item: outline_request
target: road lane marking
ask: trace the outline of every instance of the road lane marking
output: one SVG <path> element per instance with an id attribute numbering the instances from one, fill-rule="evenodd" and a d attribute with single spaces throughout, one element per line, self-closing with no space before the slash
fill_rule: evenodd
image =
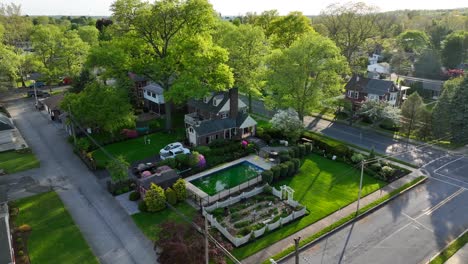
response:
<path id="1" fill-rule="evenodd" d="M 463 181 L 449 176 L 436 172 L 433 173 L 438 174 L 436 175 L 440 176 L 456 181 L 464 184 L 468 184 L 468 182 Z"/>
<path id="2" fill-rule="evenodd" d="M 379 247 L 379 245 L 385 241 L 401 231 L 410 225 L 414 223 L 412 222 L 410 222 L 406 224 L 397 230 L 393 232 L 378 243 L 375 247 Z"/>
<path id="3" fill-rule="evenodd" d="M 457 196 L 465 191 L 465 189 L 464 188 L 460 188 L 460 189 L 437 204 L 425 212 L 416 217 L 415 219 L 419 219 L 421 217 L 425 215 L 427 216 L 432 214 L 435 211 L 453 199 Z"/>
<path id="4" fill-rule="evenodd" d="M 417 220 L 418 219 L 413 218 L 405 213 L 403 211 L 402 213 L 403 215 L 407 217 L 413 221 L 418 224 L 425 229 L 433 233 L 435 232 L 430 228 L 426 226 Z M 419 230 L 419 229 L 415 224 L 414 226 Z"/>
<path id="5" fill-rule="evenodd" d="M 448 154 L 446 155 L 445 155 L 441 157 L 435 159 L 423 165 L 421 168 L 423 168 L 441 159 L 452 156 Z"/>
<path id="6" fill-rule="evenodd" d="M 447 181 L 434 177 L 435 176 L 430 176 L 430 178 L 444 183 L 447 184 L 460 188 L 462 188 L 466 190 L 467 188 L 464 187 L 453 183 L 451 183 Z"/>
<path id="7" fill-rule="evenodd" d="M 436 172 L 438 171 L 444 167 L 453 163 L 459 160 L 464 158 L 464 156 L 462 156 L 459 158 L 449 162 L 434 170 L 434 173 L 438 173 Z"/>

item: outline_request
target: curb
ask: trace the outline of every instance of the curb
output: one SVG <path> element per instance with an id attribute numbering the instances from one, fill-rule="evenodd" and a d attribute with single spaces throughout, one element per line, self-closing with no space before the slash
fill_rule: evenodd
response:
<path id="1" fill-rule="evenodd" d="M 344 228 L 353 222 L 357 221 L 366 216 L 374 212 L 381 207 L 392 201 L 401 195 L 419 185 L 425 182 L 428 178 L 429 177 L 425 177 L 411 186 L 399 192 L 399 193 L 377 205 L 371 208 L 365 212 L 346 222 L 325 234 L 306 244 L 300 247 L 299 250 L 302 250 L 308 247 L 317 243 L 331 235 L 332 235 Z M 275 261 L 279 263 L 284 260 L 291 257 L 295 254 L 294 251 L 290 253 Z"/>
<path id="2" fill-rule="evenodd" d="M 468 229 L 463 232 L 457 237 L 454 239 L 441 250 L 438 252 L 428 260 L 425 264 L 428 264 L 436 258 L 444 251 L 453 244 L 456 240 L 460 238 L 468 232 Z M 451 257 L 455 255 L 458 252 L 455 252 Z"/>

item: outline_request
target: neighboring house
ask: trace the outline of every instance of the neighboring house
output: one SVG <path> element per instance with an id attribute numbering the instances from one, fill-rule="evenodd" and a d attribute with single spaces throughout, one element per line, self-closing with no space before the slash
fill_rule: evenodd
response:
<path id="1" fill-rule="evenodd" d="M 0 152 L 12 150 L 17 150 L 28 147 L 26 143 L 21 135 L 14 125 L 12 120 L 2 113 L 0 113 Z"/>
<path id="2" fill-rule="evenodd" d="M 226 92 L 222 92 L 212 93 L 200 100 L 191 99 L 188 103 L 188 108 L 189 114 L 185 115 L 186 135 L 191 146 L 206 145 L 214 140 L 223 139 L 240 139 L 255 135 L 257 122 L 247 113 L 247 105 L 240 100 L 237 88 L 233 88 Z"/>
<path id="3" fill-rule="evenodd" d="M 10 264 L 15 263 L 13 246 L 12 241 L 12 236 L 9 224 L 9 211 L 7 203 L 6 194 L 6 187 L 2 186 L 0 189 L 0 263 L 5 264 Z"/>
<path id="4" fill-rule="evenodd" d="M 390 66 L 389 64 L 384 62 L 385 63 L 379 63 L 371 64 L 367 66 L 367 70 L 368 72 L 373 74 L 373 76 L 381 77 L 379 76 L 382 75 L 390 75 Z"/>
<path id="5" fill-rule="evenodd" d="M 368 57 L 369 65 L 377 64 L 379 59 L 380 59 L 381 55 L 374 53 L 373 52 L 372 56 L 370 56 Z"/>
<path id="6" fill-rule="evenodd" d="M 163 94 L 164 90 L 161 86 L 155 83 L 150 83 L 150 84 L 144 87 L 143 88 L 144 106 L 150 111 L 160 114 L 164 114 L 164 103 L 165 103 Z"/>
<path id="7" fill-rule="evenodd" d="M 60 105 L 64 98 L 64 94 L 58 94 L 60 95 L 56 95 L 43 99 L 39 100 L 43 105 L 45 110 L 49 115 L 51 119 L 52 120 L 57 121 L 59 120 L 59 116 L 62 114 L 62 110 L 60 109 Z"/>
<path id="8" fill-rule="evenodd" d="M 132 92 L 138 106 L 142 106 L 144 103 L 143 91 L 143 87 L 147 86 L 149 82 L 147 78 L 143 76 L 138 75 L 134 73 L 129 72 L 128 75 L 131 80 L 133 83 Z"/>
<path id="9" fill-rule="evenodd" d="M 140 178 L 137 178 L 136 182 L 137 184 L 137 189 L 141 195 L 142 198 L 144 198 L 146 191 L 150 189 L 152 183 L 153 183 L 165 189 L 172 186 L 181 176 L 173 169 L 168 166 L 162 166 L 157 168 L 152 171 L 149 170 L 140 172 Z"/>
<path id="10" fill-rule="evenodd" d="M 422 88 L 428 92 L 432 98 L 436 99 L 440 96 L 443 89 L 444 81 L 436 80 L 406 76 L 399 76 L 399 77 L 404 79 L 404 80 L 407 85 L 411 85 L 415 83 L 422 83 Z"/>
<path id="11" fill-rule="evenodd" d="M 351 79 L 345 86 L 346 94 L 346 98 L 352 101 L 355 108 L 360 106 L 364 102 L 369 100 L 380 101 L 384 101 L 393 106 L 399 106 L 401 103 L 401 89 L 393 81 L 385 80 L 364 78 L 364 77 L 358 75 L 354 75 Z"/>

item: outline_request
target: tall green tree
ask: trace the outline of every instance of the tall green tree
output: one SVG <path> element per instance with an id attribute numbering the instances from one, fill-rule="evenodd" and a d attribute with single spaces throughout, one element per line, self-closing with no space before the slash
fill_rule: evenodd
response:
<path id="1" fill-rule="evenodd" d="M 110 174 L 112 182 L 116 183 L 124 180 L 128 178 L 128 173 L 129 163 L 126 161 L 124 156 L 118 156 L 118 157 L 109 161 L 106 167 Z"/>
<path id="2" fill-rule="evenodd" d="M 128 97 L 124 92 L 118 89 L 104 85 L 98 82 L 95 82 L 88 85 L 82 92 L 77 94 L 73 93 L 67 94 L 64 99 L 61 106 L 64 109 L 69 109 L 74 119 L 80 123 L 83 127 L 88 127 L 94 130 L 100 130 L 109 133 L 114 134 L 125 128 L 131 128 L 135 126 L 135 118 L 132 107 L 129 102 Z"/>
<path id="3" fill-rule="evenodd" d="M 29 38 L 33 25 L 31 20 L 29 17 L 22 15 L 21 6 L 13 3 L 8 4 L 0 4 L 0 24 L 2 24 L 4 29 L 3 43 L 13 46 L 16 45 L 20 45 L 26 42 Z"/>
<path id="4" fill-rule="evenodd" d="M 453 68 L 457 67 L 461 63 L 468 62 L 468 31 L 457 31 L 448 35 L 444 41 L 442 47 L 441 54 L 443 65 L 449 68 Z"/>
<path id="5" fill-rule="evenodd" d="M 53 81 L 55 81 L 63 74 L 64 70 L 61 64 L 61 59 L 60 55 L 62 51 L 63 41 L 64 40 L 63 33 L 57 26 L 51 25 L 40 25 L 35 27 L 31 35 L 31 41 L 35 52 L 35 56 L 40 63 L 42 69 L 40 70 L 45 76 L 49 84 Z"/>
<path id="6" fill-rule="evenodd" d="M 99 30 L 94 26 L 82 26 L 78 28 L 78 34 L 83 41 L 87 43 L 91 46 L 94 46 L 98 44 L 99 32 Z"/>
<path id="7" fill-rule="evenodd" d="M 273 20 L 269 26 L 269 30 L 268 34 L 273 47 L 274 48 L 286 48 L 292 45 L 293 42 L 302 36 L 308 33 L 313 31 L 310 19 L 302 14 L 301 12 L 292 12 L 287 15 L 279 17 Z"/>
<path id="8" fill-rule="evenodd" d="M 421 97 L 417 92 L 414 92 L 406 99 L 402 105 L 401 110 L 401 116 L 402 120 L 401 125 L 401 131 L 409 137 L 414 130 L 417 129 L 421 118 L 421 112 L 425 106 Z"/>
<path id="9" fill-rule="evenodd" d="M 64 34 L 63 42 L 62 40 L 59 56 L 59 60 L 64 70 L 64 73 L 69 76 L 78 76 L 87 58 L 88 53 L 89 49 L 89 45 L 81 39 L 76 31 L 69 31 Z"/>
<path id="10" fill-rule="evenodd" d="M 144 47 L 145 53 L 135 59 L 134 65 L 136 72 L 147 76 L 152 80 L 158 83 L 164 90 L 165 100 L 166 129 L 172 129 L 172 107 L 174 102 L 181 102 L 191 97 L 201 97 L 209 91 L 215 91 L 224 90 L 233 85 L 233 76 L 227 64 L 228 56 L 227 52 L 220 47 L 213 44 L 210 34 L 214 24 L 215 12 L 207 0 L 165 0 L 157 1 L 151 4 L 137 0 L 117 0 L 111 7 L 116 26 L 130 36 L 140 41 Z"/>
<path id="11" fill-rule="evenodd" d="M 459 77 L 445 82 L 444 84 L 443 91 L 433 110 L 432 121 L 433 135 L 437 138 L 449 140 L 451 136 L 450 123 L 450 117 L 454 110 L 452 107 L 452 100 L 458 89 L 461 85 L 463 78 Z"/>
<path id="12" fill-rule="evenodd" d="M 268 78 L 268 86 L 271 90 L 269 100 L 271 104 L 276 107 L 281 108 L 291 107 L 297 111 L 301 120 L 314 108 L 318 106 L 323 98 L 329 98 L 338 95 L 341 91 L 343 83 L 343 75 L 349 72 L 348 65 L 345 58 L 340 54 L 340 50 L 336 46 L 331 40 L 316 33 L 312 32 L 295 41 L 290 48 L 274 51 L 268 62 L 269 71 Z"/>
<path id="13" fill-rule="evenodd" d="M 333 40 L 340 49 L 350 65 L 354 65 L 354 56 L 359 50 L 363 43 L 368 39 L 377 35 L 376 27 L 377 17 L 377 8 L 361 2 L 355 3 L 350 2 L 345 4 L 335 4 L 329 5 L 326 9 L 321 12 L 321 21 L 327 28 L 329 33 L 329 37 Z"/>
<path id="14" fill-rule="evenodd" d="M 414 64 L 414 69 L 415 76 L 420 77 L 434 79 L 441 79 L 441 67 L 442 67 L 439 53 L 435 50 L 431 49 L 427 49 L 422 51 L 421 55 L 417 58 Z"/>
<path id="15" fill-rule="evenodd" d="M 465 77 L 456 90 L 455 95 L 451 101 L 451 107 L 452 111 L 449 117 L 452 137 L 452 142 L 458 144 L 464 144 L 468 143 L 468 81 L 468 77 Z"/>
<path id="16" fill-rule="evenodd" d="M 4 90 L 15 86 L 15 82 L 19 75 L 20 57 L 11 46 L 5 45 L 0 42 L 0 90 Z"/>
<path id="17" fill-rule="evenodd" d="M 229 52 L 229 59 L 228 64 L 231 68 L 233 72 L 235 81 L 234 85 L 240 89 L 240 91 L 248 95 L 249 101 L 249 111 L 252 111 L 252 97 L 257 97 L 261 95 L 260 90 L 264 85 L 265 61 L 269 51 L 269 46 L 267 46 L 265 35 L 260 27 L 247 24 L 242 24 L 237 27 L 232 25 L 231 23 L 225 22 L 226 25 L 221 27 L 222 31 L 217 34 L 220 35 L 219 44 Z"/>
<path id="18" fill-rule="evenodd" d="M 429 38 L 425 32 L 417 30 L 407 30 L 399 35 L 397 38 L 397 41 L 400 46 L 406 52 L 418 53 L 422 52 L 425 48 L 429 47 L 430 43 L 430 42 Z"/>

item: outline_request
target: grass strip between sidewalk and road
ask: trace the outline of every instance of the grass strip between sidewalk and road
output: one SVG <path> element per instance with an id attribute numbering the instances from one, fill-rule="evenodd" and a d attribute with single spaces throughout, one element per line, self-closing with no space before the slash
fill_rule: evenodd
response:
<path id="1" fill-rule="evenodd" d="M 367 205 L 359 209 L 358 213 L 353 213 L 326 227 L 320 231 L 300 241 L 299 245 L 300 249 L 304 247 L 325 235 L 330 232 L 342 226 L 346 225 L 357 217 L 362 215 L 383 204 L 392 198 L 397 196 L 407 190 L 417 185 L 427 179 L 425 176 L 420 176 L 387 194 Z M 275 255 L 271 258 L 275 260 L 279 260 L 293 253 L 295 248 L 294 246 L 290 246 L 281 252 Z M 272 263 L 268 259 L 263 262 L 263 264 L 268 264 Z"/>
<path id="2" fill-rule="evenodd" d="M 468 230 L 452 242 L 442 251 L 435 256 L 429 263 L 430 264 L 442 264 L 444 263 L 466 244 L 468 243 Z"/>
<path id="3" fill-rule="evenodd" d="M 8 151 L 0 153 L 0 169 L 3 169 L 7 174 L 11 174 L 30 169 L 34 168 L 38 168 L 40 165 L 39 160 L 35 156 L 30 150 L 26 150 L 22 151 Z"/>

